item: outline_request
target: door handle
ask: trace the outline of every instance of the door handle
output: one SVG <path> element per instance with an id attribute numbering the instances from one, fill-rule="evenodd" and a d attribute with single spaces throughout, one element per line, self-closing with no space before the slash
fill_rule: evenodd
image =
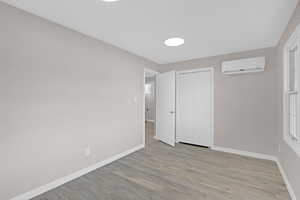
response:
<path id="1" fill-rule="evenodd" d="M 175 114 L 175 111 L 171 111 L 168 113 L 172 114 Z"/>

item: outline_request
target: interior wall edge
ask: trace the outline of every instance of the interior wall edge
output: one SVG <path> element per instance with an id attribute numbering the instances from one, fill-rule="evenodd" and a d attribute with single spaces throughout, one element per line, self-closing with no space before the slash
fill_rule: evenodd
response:
<path id="1" fill-rule="evenodd" d="M 236 53 L 197 59 L 164 65 L 160 65 L 162 72 L 173 70 L 177 71 L 194 70 L 204 68 L 213 67 L 215 72 L 214 75 L 214 114 L 215 118 L 214 123 L 214 133 L 215 145 L 222 146 L 234 149 L 239 149 L 250 152 L 255 152 L 268 155 L 277 155 L 278 148 L 277 139 L 279 132 L 280 94 L 278 88 L 277 78 L 279 70 L 276 61 L 276 47 L 266 48 Z M 231 60 L 255 57 L 266 56 L 266 67 L 264 72 L 243 74 L 244 75 L 223 75 L 221 68 L 222 62 Z"/>
<path id="2" fill-rule="evenodd" d="M 0 39 L 0 69 L 1 73 L 0 84 L 1 95 L 0 102 L 1 117 L 0 152 L 1 162 L 0 199 L 8 199 L 67 175 L 92 165 L 132 147 L 141 144 L 143 135 L 142 118 L 143 76 L 144 68 L 155 68 L 156 64 L 120 49 L 92 38 L 30 14 L 0 2 L 0 23 L 3 30 Z"/>
<path id="3" fill-rule="evenodd" d="M 11 200 L 29 200 L 46 192 L 56 188 L 62 185 L 78 178 L 95 170 L 105 166 L 115 161 L 133 153 L 144 148 L 145 146 L 146 145 L 142 144 L 128 150 L 104 160 L 85 168 L 71 174 L 58 179 L 51 182 L 45 185 L 41 186 L 23 194 L 21 194 L 10 199 Z"/>
<path id="4" fill-rule="evenodd" d="M 277 161 L 277 157 L 273 155 L 264 154 L 252 152 L 229 148 L 217 146 L 213 146 L 212 149 L 216 151 L 219 151 L 229 153 L 245 156 L 260 159 L 269 160 L 273 161 Z"/>
<path id="5" fill-rule="evenodd" d="M 279 72 L 277 78 L 277 87 L 279 88 L 280 96 L 280 106 L 279 119 L 278 124 L 280 125 L 279 132 L 277 140 L 278 149 L 277 153 L 278 161 L 279 168 L 286 183 L 288 190 L 291 191 L 290 193 L 293 200 L 300 199 L 300 190 L 297 188 L 300 188 L 300 179 L 299 174 L 300 162 L 300 158 L 294 150 L 285 142 L 284 137 L 284 125 L 283 127 L 284 121 L 284 100 L 283 102 L 284 94 L 284 55 L 283 57 L 284 51 L 284 47 L 286 43 L 296 28 L 300 23 L 300 1 L 298 1 L 298 4 L 287 25 L 276 48 L 277 54 L 275 59 L 278 66 Z"/>
<path id="6" fill-rule="evenodd" d="M 213 148 L 212 146 L 212 150 L 229 153 L 235 154 L 248 157 L 260 159 L 268 160 L 276 162 L 276 166 L 277 165 L 281 175 L 287 188 L 289 195 L 290 193 L 291 200 L 297 200 L 297 198 L 293 188 L 285 172 L 284 168 L 283 168 L 279 159 L 279 157 L 271 155 L 261 154 L 252 152 L 242 151 L 240 150 L 223 147 L 214 146 Z"/>
<path id="7" fill-rule="evenodd" d="M 213 56 L 197 58 L 188 60 L 185 60 L 177 62 L 162 64 L 158 64 L 159 67 L 161 72 L 166 72 L 164 71 L 168 70 L 168 67 L 177 66 L 183 64 L 183 65 L 191 63 L 194 63 L 200 60 L 210 61 L 215 60 L 220 60 L 218 61 L 226 60 L 230 60 L 247 58 L 252 57 L 256 54 L 259 55 L 264 52 L 269 51 L 276 51 L 277 47 L 277 45 L 269 47 L 256 49 L 247 50 L 247 51 L 234 52 L 226 54 L 222 54 Z M 205 66 L 208 67 L 217 67 L 215 66 Z"/>
<path id="8" fill-rule="evenodd" d="M 278 157 L 277 157 L 275 161 L 276 161 L 278 167 L 282 177 L 284 181 L 286 186 L 291 198 L 291 200 L 297 200 L 297 198 L 293 188 L 285 172 L 283 167 L 282 166 L 280 161 Z"/>
<path id="9" fill-rule="evenodd" d="M 15 9 L 21 12 L 26 15 L 30 16 L 31 17 L 38 18 L 38 19 L 48 23 L 67 30 L 72 32 L 76 32 L 76 33 L 89 38 L 93 40 L 101 45 L 105 45 L 105 46 L 117 49 L 131 56 L 134 56 L 142 60 L 146 63 L 151 63 L 150 65 L 148 64 L 147 68 L 151 69 L 156 71 L 159 70 L 159 64 L 156 62 L 152 60 L 150 60 L 146 58 L 136 54 L 128 51 L 115 45 L 111 44 L 99 39 L 94 37 L 90 35 L 85 34 L 80 31 L 73 28 L 67 27 L 58 23 L 45 18 L 35 14 L 29 12 L 20 8 L 18 8 L 12 5 L 7 4 L 6 2 L 1 2 L 0 0 L 0 4 L 2 4 L 13 9 Z"/>

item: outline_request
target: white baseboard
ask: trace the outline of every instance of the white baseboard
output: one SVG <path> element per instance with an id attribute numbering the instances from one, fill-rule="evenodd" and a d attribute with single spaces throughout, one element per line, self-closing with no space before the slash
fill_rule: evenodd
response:
<path id="1" fill-rule="evenodd" d="M 255 158 L 268 160 L 275 161 L 278 159 L 275 156 L 263 154 L 251 152 L 244 151 L 228 148 L 214 146 L 214 147 L 211 148 L 216 151 L 220 151 L 228 153 L 236 154 L 246 156 Z"/>
<path id="2" fill-rule="evenodd" d="M 276 156 L 269 155 L 257 153 L 244 151 L 228 148 L 214 146 L 214 147 L 211 148 L 216 151 L 220 151 L 228 153 L 236 154 L 251 157 L 261 159 L 269 160 L 274 161 L 276 162 L 281 174 L 286 185 L 288 191 L 292 200 L 297 200 L 296 196 L 292 187 L 288 180 L 288 179 L 280 163 L 280 162 Z"/>
<path id="3" fill-rule="evenodd" d="M 64 184 L 82 176 L 101 167 L 102 167 L 130 154 L 143 148 L 145 148 L 143 144 L 135 147 L 119 154 L 105 160 L 97 163 L 91 166 L 84 169 L 78 171 L 74 173 L 56 180 L 52 182 L 40 187 L 15 197 L 10 200 L 28 200 L 33 198 L 46 192 Z"/>
<path id="4" fill-rule="evenodd" d="M 287 177 L 287 176 L 284 171 L 281 164 L 280 165 L 280 161 L 277 159 L 276 158 L 276 162 L 281 174 L 286 185 L 288 191 L 292 200 L 297 200 L 296 196 L 292 187 Z"/>
<path id="5" fill-rule="evenodd" d="M 141 149 L 145 147 L 144 145 L 139 145 L 137 146 L 103 161 L 97 163 L 89 167 L 76 172 L 67 176 L 61 178 L 50 183 L 35 189 L 28 192 L 15 197 L 10 200 L 28 200 L 33 198 L 46 192 L 62 185 L 73 180 L 82 176 L 88 173 L 104 166 L 130 154 Z M 271 160 L 276 162 L 286 185 L 288 191 L 292 199 L 293 200 L 297 200 L 296 196 L 292 187 L 288 180 L 286 175 L 278 159 L 274 156 L 269 155 L 250 152 L 233 149 L 230 148 L 218 147 L 215 146 L 211 148 L 214 150 L 230 153 L 262 159 Z"/>

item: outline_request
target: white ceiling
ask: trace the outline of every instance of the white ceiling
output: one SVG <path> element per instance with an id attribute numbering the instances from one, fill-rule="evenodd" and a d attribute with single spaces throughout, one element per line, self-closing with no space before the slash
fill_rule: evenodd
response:
<path id="1" fill-rule="evenodd" d="M 269 47 L 277 45 L 278 41 L 286 26 L 296 6 L 298 0 L 122 0 L 108 4 L 98 0 L 0 0 L 9 4 L 90 36 L 112 44 L 123 49 L 161 64 L 174 62 L 247 50 Z M 175 36 L 185 38 L 185 45 L 178 47 L 168 47 L 164 46 L 164 40 Z"/>

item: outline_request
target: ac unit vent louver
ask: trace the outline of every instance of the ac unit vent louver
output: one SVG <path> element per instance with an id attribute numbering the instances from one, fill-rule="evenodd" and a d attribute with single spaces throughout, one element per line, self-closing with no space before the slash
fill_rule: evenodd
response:
<path id="1" fill-rule="evenodd" d="M 266 57 L 255 57 L 257 58 L 240 59 L 242 60 L 227 61 L 222 63 L 222 72 L 225 74 L 238 74 L 247 73 L 260 72 L 264 71 L 266 63 L 265 58 Z"/>

